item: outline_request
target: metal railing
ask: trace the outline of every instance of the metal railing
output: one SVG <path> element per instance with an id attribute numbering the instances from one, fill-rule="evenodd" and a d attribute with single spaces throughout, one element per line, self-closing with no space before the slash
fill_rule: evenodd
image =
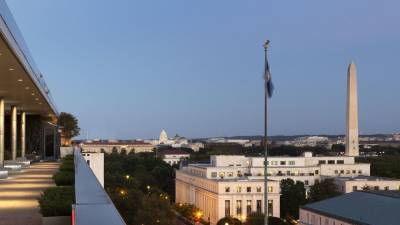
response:
<path id="1" fill-rule="evenodd" d="M 93 172 L 83 157 L 78 147 L 74 151 L 75 175 L 75 204 L 73 207 L 72 220 L 74 225 L 126 225 L 113 203 L 95 176 Z"/>

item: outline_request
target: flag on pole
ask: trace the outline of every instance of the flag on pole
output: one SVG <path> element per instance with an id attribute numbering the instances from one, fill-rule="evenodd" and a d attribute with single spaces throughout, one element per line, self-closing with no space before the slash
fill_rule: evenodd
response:
<path id="1" fill-rule="evenodd" d="M 269 43 L 269 41 L 268 41 L 264 44 L 265 54 L 265 68 L 264 73 L 265 89 L 267 92 L 268 97 L 271 98 L 273 93 L 274 87 L 272 81 L 272 79 L 271 74 L 267 57 L 267 50 Z"/>

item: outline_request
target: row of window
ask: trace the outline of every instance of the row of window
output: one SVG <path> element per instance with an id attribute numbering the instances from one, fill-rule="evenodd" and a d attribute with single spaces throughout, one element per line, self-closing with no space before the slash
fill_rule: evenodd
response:
<path id="1" fill-rule="evenodd" d="M 344 171 L 346 170 L 342 170 L 338 171 L 340 170 L 335 170 L 334 173 L 337 174 L 346 174 L 344 173 L 348 174 L 352 174 L 350 173 L 355 174 L 357 174 L 358 171 L 358 174 L 362 174 L 362 170 L 357 170 L 359 171 L 355 170 L 348 170 Z"/>
<path id="2" fill-rule="evenodd" d="M 239 218 L 241 218 L 243 214 L 242 213 L 242 200 L 237 200 L 236 203 L 236 216 Z M 231 201 L 229 200 L 225 200 L 225 217 L 228 217 L 232 216 L 231 211 Z M 248 215 L 253 212 L 254 212 L 252 206 L 252 200 L 246 200 L 246 214 Z M 269 216 L 273 216 L 273 200 L 268 200 L 268 214 Z M 256 200 L 256 212 L 261 213 L 262 211 L 262 200 Z"/>
<path id="3" fill-rule="evenodd" d="M 295 165 L 295 161 L 271 161 L 271 164 L 268 160 L 267 163 L 267 165 Z"/>
<path id="4" fill-rule="evenodd" d="M 319 160 L 319 164 L 335 164 L 335 160 Z M 344 164 L 344 160 L 336 160 L 336 164 Z"/>
<path id="5" fill-rule="evenodd" d="M 236 188 L 236 192 L 239 193 L 243 192 L 242 191 L 242 187 L 241 186 L 237 186 Z M 257 188 L 256 186 L 256 192 L 260 193 L 262 191 L 262 187 L 258 186 Z M 246 187 L 246 191 L 247 193 L 251 193 L 252 191 L 252 187 Z M 225 187 L 225 192 L 227 193 L 231 192 L 231 188 L 229 187 Z M 268 186 L 268 192 L 272 193 L 273 192 L 273 188 L 272 186 Z"/>
<path id="6" fill-rule="evenodd" d="M 380 186 L 374 186 L 372 187 L 368 186 L 365 186 L 361 187 L 361 190 L 380 190 Z M 357 191 L 358 190 L 358 186 L 354 186 L 352 187 L 353 191 Z M 385 186 L 384 185 L 383 190 L 387 191 L 389 190 L 389 186 Z M 399 192 L 400 190 L 400 185 L 398 188 Z M 343 190 L 343 187 L 342 188 Z"/>

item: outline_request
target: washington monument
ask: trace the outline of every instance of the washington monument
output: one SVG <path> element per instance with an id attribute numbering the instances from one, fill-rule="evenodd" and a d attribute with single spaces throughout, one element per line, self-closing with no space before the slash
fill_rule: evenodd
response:
<path id="1" fill-rule="evenodd" d="M 358 105 L 357 82 L 357 73 L 355 63 L 351 62 L 348 68 L 347 87 L 347 115 L 346 138 L 346 145 L 345 156 L 359 156 L 358 125 Z"/>

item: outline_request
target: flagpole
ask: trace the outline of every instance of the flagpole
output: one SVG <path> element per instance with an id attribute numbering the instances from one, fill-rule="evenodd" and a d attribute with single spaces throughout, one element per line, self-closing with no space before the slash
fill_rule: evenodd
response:
<path id="1" fill-rule="evenodd" d="M 264 223 L 266 225 L 268 225 L 268 199 L 267 195 L 268 191 L 268 181 L 267 168 L 268 163 L 267 159 L 268 153 L 267 143 L 268 145 L 267 136 L 267 132 L 268 124 L 267 120 L 268 116 L 268 100 L 269 96 L 268 91 L 267 80 L 265 80 L 264 83 L 264 151 L 265 149 L 264 156 L 264 214 L 265 212 Z M 267 40 L 264 45 L 265 61 L 265 69 L 269 69 L 267 67 L 268 63 L 267 58 L 267 51 L 269 44 L 269 40 Z M 263 72 L 266 73 L 266 71 Z"/>

